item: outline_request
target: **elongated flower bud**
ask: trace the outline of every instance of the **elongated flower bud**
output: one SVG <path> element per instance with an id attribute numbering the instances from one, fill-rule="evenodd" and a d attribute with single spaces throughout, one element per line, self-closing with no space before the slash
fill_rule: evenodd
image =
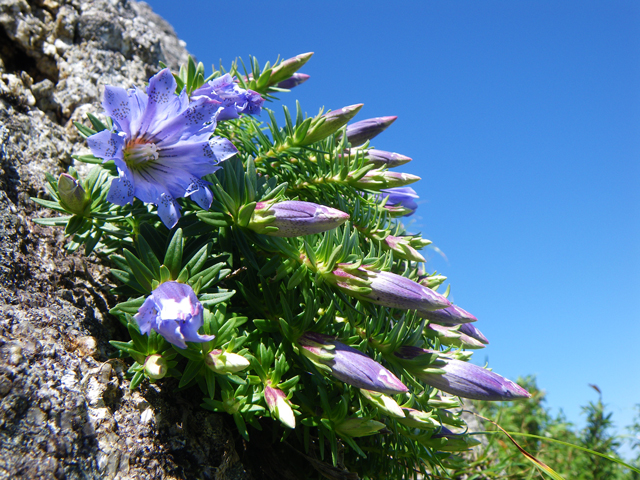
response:
<path id="1" fill-rule="evenodd" d="M 352 437 L 359 437 L 372 435 L 385 428 L 385 424 L 371 419 L 355 418 L 349 418 L 334 427 L 338 433 Z"/>
<path id="2" fill-rule="evenodd" d="M 364 104 L 356 104 L 329 112 L 316 119 L 309 128 L 304 138 L 300 143 L 301 146 L 308 145 L 323 139 L 336 132 L 357 114 Z"/>
<path id="3" fill-rule="evenodd" d="M 356 387 L 382 393 L 391 394 L 403 393 L 408 391 L 407 387 L 391 372 L 363 353 L 328 336 L 307 331 L 299 340 L 301 352 L 315 363 L 329 368 L 332 375 L 340 381 Z"/>
<path id="4" fill-rule="evenodd" d="M 379 191 L 386 189 L 401 187 L 414 183 L 420 180 L 420 177 L 411 174 L 385 170 L 374 170 L 367 172 L 362 178 L 357 178 L 347 177 L 350 185 L 355 188 Z"/>
<path id="5" fill-rule="evenodd" d="M 280 82 L 275 86 L 283 89 L 292 89 L 301 84 L 307 81 L 310 77 L 310 75 L 302 73 L 295 73 L 290 77 Z"/>
<path id="6" fill-rule="evenodd" d="M 362 120 L 349 125 L 347 125 L 346 131 L 347 139 L 352 146 L 356 147 L 375 137 L 391 125 L 397 118 L 397 116 L 386 116 L 384 117 L 379 117 Z"/>
<path id="7" fill-rule="evenodd" d="M 439 337 L 441 345 L 451 346 L 455 346 L 468 349 L 478 349 L 486 347 L 482 342 L 460 331 L 459 326 L 453 327 L 448 327 L 431 323 L 426 328 L 425 333 L 430 336 Z"/>
<path id="8" fill-rule="evenodd" d="M 372 164 L 378 167 L 383 167 L 392 168 L 406 164 L 413 160 L 410 157 L 396 153 L 373 149 L 369 149 L 365 155 L 366 162 Z"/>
<path id="9" fill-rule="evenodd" d="M 325 277 L 328 281 L 332 282 L 348 294 L 356 298 L 366 300 L 372 303 L 388 307 L 409 310 L 416 310 L 422 314 L 435 310 L 448 307 L 452 304 L 443 296 L 426 287 L 405 277 L 390 272 L 380 271 L 371 271 L 361 268 L 353 269 L 347 264 L 339 264 L 338 268 Z"/>
<path id="10" fill-rule="evenodd" d="M 397 402 L 390 397 L 381 393 L 364 389 L 360 389 L 362 396 L 371 404 L 384 413 L 391 416 L 401 418 L 405 416 L 403 409 L 399 406 Z"/>
<path id="11" fill-rule="evenodd" d="M 415 249 L 411 245 L 407 238 L 388 235 L 384 241 L 388 248 L 394 252 L 394 258 L 397 258 L 419 262 L 426 262 L 425 258 Z"/>
<path id="12" fill-rule="evenodd" d="M 161 379 L 165 377 L 168 371 L 168 367 L 167 362 L 162 356 L 158 354 L 154 354 L 147 357 L 144 366 L 146 375 L 150 378 L 154 380 Z"/>
<path id="13" fill-rule="evenodd" d="M 210 352 L 205 359 L 205 365 L 216 373 L 223 375 L 223 374 L 236 373 L 245 369 L 250 366 L 250 362 L 244 356 L 233 353 L 217 349 Z"/>
<path id="14" fill-rule="evenodd" d="M 452 305 L 448 307 L 437 311 L 423 313 L 421 316 L 433 322 L 441 325 L 450 326 L 477 321 L 477 318 L 468 312 L 457 306 Z"/>
<path id="15" fill-rule="evenodd" d="M 469 323 L 465 323 L 460 325 L 459 330 L 460 332 L 485 344 L 489 344 L 488 340 L 482 333 L 482 332 L 473 325 Z"/>
<path id="16" fill-rule="evenodd" d="M 292 429 L 295 429 L 295 416 L 292 408 L 286 398 L 286 394 L 281 390 L 270 386 L 266 386 L 264 392 L 265 401 L 273 417 L 277 418 L 279 420 L 286 426 Z"/>
<path id="17" fill-rule="evenodd" d="M 273 86 L 290 78 L 310 59 L 313 54 L 313 52 L 300 54 L 283 61 L 272 69 L 268 85 Z M 291 87 L 280 87 L 283 88 L 293 88 Z"/>
<path id="18" fill-rule="evenodd" d="M 333 229 L 341 225 L 349 219 L 349 214 L 333 208 L 309 202 L 299 201 L 285 201 L 271 205 L 267 202 L 261 202 L 257 204 L 248 227 L 258 233 L 281 237 L 294 237 L 318 233 Z"/>
<path id="19" fill-rule="evenodd" d="M 58 180 L 58 192 L 61 205 L 68 211 L 77 215 L 82 215 L 84 212 L 86 207 L 90 200 L 86 192 L 77 180 L 69 174 L 62 173 Z"/>
<path id="20" fill-rule="evenodd" d="M 521 398 L 527 398 L 531 396 L 527 391 L 515 383 L 493 372 L 470 363 L 439 356 L 437 361 L 425 368 L 417 365 L 411 361 L 423 355 L 433 355 L 439 352 L 408 346 L 403 346 L 394 354 L 401 360 L 409 360 L 404 366 L 423 382 L 447 393 L 461 397 L 479 400 L 503 401 Z M 443 373 L 428 373 L 426 372 L 440 369 Z"/>

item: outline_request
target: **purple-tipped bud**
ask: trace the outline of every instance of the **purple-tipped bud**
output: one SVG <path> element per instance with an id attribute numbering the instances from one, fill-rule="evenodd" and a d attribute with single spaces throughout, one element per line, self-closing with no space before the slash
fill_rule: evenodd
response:
<path id="1" fill-rule="evenodd" d="M 466 324 L 461 324 L 458 331 L 485 344 L 489 344 L 488 340 L 482 333 L 482 332 L 473 325 L 469 323 L 464 323 Z"/>
<path id="2" fill-rule="evenodd" d="M 355 188 L 380 191 L 387 189 L 402 187 L 419 181 L 422 178 L 411 174 L 385 170 L 370 170 L 362 178 L 352 177 L 347 177 L 349 181 L 349 184 Z"/>
<path id="3" fill-rule="evenodd" d="M 152 328 L 170 343 L 182 349 L 188 348 L 185 342 L 204 342 L 212 340 L 214 336 L 198 334 L 198 329 L 203 326 L 203 306 L 197 298 L 192 288 L 188 285 L 172 281 L 161 284 L 149 295 L 134 317 L 142 334 L 148 334 Z"/>
<path id="4" fill-rule="evenodd" d="M 397 118 L 397 116 L 386 116 L 384 117 L 379 117 L 362 120 L 347 126 L 346 131 L 347 139 L 352 146 L 355 147 L 361 145 L 375 137 L 391 125 Z"/>
<path id="5" fill-rule="evenodd" d="M 244 356 L 234 353 L 218 349 L 210 351 L 205 360 L 205 365 L 213 371 L 219 374 L 232 374 L 243 370 L 250 366 L 250 362 Z"/>
<path id="6" fill-rule="evenodd" d="M 382 412 L 393 417 L 401 418 L 405 416 L 403 410 L 394 399 L 388 396 L 380 393 L 364 389 L 360 389 L 362 396 L 371 404 L 377 408 Z"/>
<path id="7" fill-rule="evenodd" d="M 411 245 L 409 239 L 412 237 L 399 237 L 388 235 L 384 240 L 386 246 L 394 252 L 394 258 L 399 258 L 401 259 L 419 262 L 426 262 L 425 258 L 414 248 Z"/>
<path id="8" fill-rule="evenodd" d="M 336 110 L 327 113 L 314 120 L 306 133 L 304 139 L 298 144 L 304 146 L 321 140 L 336 132 L 351 120 L 359 111 L 364 104 L 356 104 Z"/>
<path id="9" fill-rule="evenodd" d="M 404 366 L 423 382 L 444 392 L 461 397 L 478 400 L 502 401 L 523 398 L 527 398 L 531 396 L 526 390 L 515 383 L 493 372 L 470 363 L 439 356 L 438 360 L 426 368 L 413 362 L 417 358 L 423 355 L 431 356 L 439 352 L 404 345 L 394 354 L 401 360 L 408 360 Z M 438 369 L 445 373 L 425 373 Z"/>
<path id="10" fill-rule="evenodd" d="M 264 392 L 265 401 L 273 417 L 278 419 L 286 426 L 292 429 L 295 429 L 295 416 L 290 404 L 286 398 L 286 394 L 281 390 L 270 386 L 266 386 Z"/>
<path id="11" fill-rule="evenodd" d="M 373 149 L 369 149 L 365 155 L 366 162 L 377 166 L 375 167 L 380 167 L 384 166 L 388 168 L 392 168 L 406 164 L 413 160 L 410 157 L 396 153 Z"/>
<path id="12" fill-rule="evenodd" d="M 482 342 L 460 331 L 459 327 L 448 327 L 431 323 L 426 328 L 425 333 L 430 336 L 438 337 L 442 345 L 451 346 L 455 346 L 468 349 L 478 349 L 486 347 Z"/>
<path id="13" fill-rule="evenodd" d="M 61 205 L 68 211 L 77 215 L 83 215 L 86 207 L 90 200 L 84 189 L 74 177 L 63 172 L 58 179 L 58 192 Z"/>
<path id="14" fill-rule="evenodd" d="M 158 354 L 154 354 L 147 357 L 144 366 L 146 375 L 153 380 L 161 379 L 165 377 L 168 371 L 168 367 L 167 362 L 162 356 Z"/>
<path id="15" fill-rule="evenodd" d="M 468 323 L 477 321 L 477 318 L 468 312 L 457 306 L 452 305 L 447 308 L 432 312 L 427 312 L 421 315 L 421 317 L 425 318 L 431 321 L 431 322 L 446 326 L 453 326 L 464 323 Z"/>
<path id="16" fill-rule="evenodd" d="M 385 209 L 394 217 L 403 216 L 407 217 L 413 215 L 418 207 L 418 205 L 415 199 L 420 198 L 412 187 L 399 187 L 401 188 L 380 189 L 380 195 L 376 195 L 376 200 L 381 201 L 386 198 Z"/>
<path id="17" fill-rule="evenodd" d="M 291 77 L 278 83 L 276 87 L 283 89 L 292 89 L 307 81 L 310 77 L 310 75 L 302 73 L 294 73 Z"/>
<path id="18" fill-rule="evenodd" d="M 452 304 L 443 296 L 405 277 L 390 272 L 380 271 L 371 271 L 361 268 L 355 270 L 346 265 L 341 264 L 338 269 L 334 270 L 332 280 L 337 282 L 336 285 L 352 296 L 363 299 L 375 304 L 406 310 L 416 310 L 421 313 L 427 313 L 431 311 L 448 307 Z M 367 282 L 370 291 L 362 290 L 363 281 Z M 351 289 L 352 285 L 356 289 Z"/>
<path id="19" fill-rule="evenodd" d="M 391 372 L 363 353 L 328 336 L 307 331 L 299 340 L 302 354 L 316 363 L 329 368 L 332 375 L 340 381 L 359 388 L 387 394 L 395 394 L 407 392 L 407 387 Z"/>
<path id="20" fill-rule="evenodd" d="M 335 428 L 338 433 L 352 437 L 359 437 L 372 435 L 385 428 L 385 424 L 371 419 L 355 418 L 349 418 L 336 425 Z"/>
<path id="21" fill-rule="evenodd" d="M 283 61 L 272 69 L 268 84 L 268 86 L 273 86 L 290 78 L 310 59 L 314 52 L 309 52 L 307 53 L 300 54 Z M 283 88 L 293 88 L 291 87 L 280 87 Z"/>
<path id="22" fill-rule="evenodd" d="M 339 210 L 326 206 L 304 201 L 285 201 L 274 204 L 267 202 L 258 202 L 248 225 L 250 229 L 263 234 L 281 237 L 296 237 L 318 233 L 333 229 L 345 223 L 349 218 L 348 214 Z"/>

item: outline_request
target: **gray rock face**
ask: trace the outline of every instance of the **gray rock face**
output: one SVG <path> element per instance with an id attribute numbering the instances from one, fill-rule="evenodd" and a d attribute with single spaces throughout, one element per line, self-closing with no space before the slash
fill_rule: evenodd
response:
<path id="1" fill-rule="evenodd" d="M 178 40 L 171 27 L 145 4 L 122 0 L 1 0 L 0 5 L 0 478 L 23 479 L 215 479 L 248 478 L 235 450 L 237 435 L 225 427 L 226 417 L 205 412 L 188 394 L 169 394 L 152 384 L 131 393 L 124 374 L 128 366 L 121 360 L 109 359 L 109 339 L 126 339 L 120 325 L 107 312 L 114 302 L 105 268 L 98 259 L 66 254 L 62 232 L 33 224 L 32 217 L 51 215 L 28 199 L 32 196 L 45 197 L 44 172 L 58 175 L 72 163 L 71 155 L 86 148 L 71 122 L 84 120 L 86 112 L 99 112 L 103 84 L 126 86 L 140 85 L 158 70 L 158 60 L 174 68 L 188 57 L 184 42 Z"/>

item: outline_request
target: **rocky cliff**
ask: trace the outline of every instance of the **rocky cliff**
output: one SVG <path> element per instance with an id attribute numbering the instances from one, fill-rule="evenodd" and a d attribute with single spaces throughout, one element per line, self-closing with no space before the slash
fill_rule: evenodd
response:
<path id="1" fill-rule="evenodd" d="M 169 395 L 155 385 L 146 385 L 132 393 L 124 374 L 129 365 L 109 357 L 111 337 L 127 340 L 117 321 L 106 313 L 116 300 L 110 296 L 110 282 L 99 259 L 66 254 L 61 231 L 36 225 L 31 219 L 52 214 L 36 206 L 29 197 L 46 197 L 44 171 L 57 175 L 74 162 L 70 156 L 85 149 L 72 121 L 83 121 L 87 112 L 98 112 L 104 83 L 128 87 L 141 84 L 157 71 L 159 60 L 174 68 L 186 60 L 187 51 L 168 23 L 154 13 L 147 4 L 124 0 L 1 0 L 0 11 L 0 478 L 23 479 L 138 479 L 191 478 L 215 479 L 260 477 L 244 467 L 237 452 L 243 444 L 224 416 L 204 412 L 188 395 Z"/>

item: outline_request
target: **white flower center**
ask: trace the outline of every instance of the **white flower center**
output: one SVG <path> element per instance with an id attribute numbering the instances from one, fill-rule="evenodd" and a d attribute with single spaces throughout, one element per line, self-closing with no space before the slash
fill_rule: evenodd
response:
<path id="1" fill-rule="evenodd" d="M 150 161 L 154 161 L 158 159 L 157 147 L 155 143 L 137 143 L 133 141 L 126 146 L 124 153 L 124 157 L 125 161 L 129 167 L 135 167 Z"/>
<path id="2" fill-rule="evenodd" d="M 186 320 L 192 313 L 190 298 L 186 297 L 179 301 L 179 302 L 173 299 L 167 299 L 161 300 L 160 311 L 160 315 L 163 320 Z"/>

